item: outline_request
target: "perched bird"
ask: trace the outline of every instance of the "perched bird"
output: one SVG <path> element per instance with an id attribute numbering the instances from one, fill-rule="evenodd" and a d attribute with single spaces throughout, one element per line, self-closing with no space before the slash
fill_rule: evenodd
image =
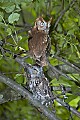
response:
<path id="1" fill-rule="evenodd" d="M 35 99 L 41 102 L 41 104 L 46 105 L 47 106 L 52 104 L 53 102 L 53 95 L 51 91 L 51 87 L 50 87 L 48 79 L 45 77 L 43 70 L 41 66 L 32 65 L 28 64 L 27 67 L 25 66 L 26 77 L 28 78 L 28 82 L 27 83 L 26 88 L 30 89 L 29 90 L 33 95 L 34 99 Z"/>
<path id="2" fill-rule="evenodd" d="M 32 94 L 34 99 L 39 101 L 42 105 L 44 105 L 48 106 L 49 104 L 49 106 L 53 104 L 53 102 L 54 98 L 52 97 L 54 97 L 52 92 L 51 89 L 50 84 L 49 86 L 49 81 L 45 75 L 44 74 L 43 67 L 38 65 L 33 65 L 29 64 L 24 61 L 24 58 L 20 57 L 18 57 L 14 56 L 17 58 L 15 58 L 17 62 L 23 66 L 25 72 L 25 76 L 27 79 L 26 85 L 24 87 L 29 90 Z"/>
<path id="3" fill-rule="evenodd" d="M 36 90 L 36 88 L 42 81 L 43 72 L 42 67 L 34 65 L 33 66 L 30 64 L 28 64 L 27 67 L 25 66 L 26 77 L 28 78 L 27 85 L 28 88 L 33 94 Z"/>
<path id="4" fill-rule="evenodd" d="M 51 91 L 51 90 L 48 79 L 44 76 L 42 79 L 42 80 L 38 85 L 36 88 L 36 90 L 33 95 L 33 97 L 41 102 L 41 104 L 46 105 L 47 106 L 52 104 L 53 102 L 53 95 Z"/>
<path id="5" fill-rule="evenodd" d="M 48 52 L 47 47 L 49 50 L 50 46 L 50 42 L 49 31 L 51 20 L 51 19 L 47 22 L 41 17 L 40 17 L 36 19 L 34 27 L 28 32 L 29 34 L 28 46 L 29 48 L 29 53 L 33 58 L 34 59 L 35 59 L 37 64 L 41 66 L 42 66 L 42 67 L 47 65 L 47 54 Z"/>

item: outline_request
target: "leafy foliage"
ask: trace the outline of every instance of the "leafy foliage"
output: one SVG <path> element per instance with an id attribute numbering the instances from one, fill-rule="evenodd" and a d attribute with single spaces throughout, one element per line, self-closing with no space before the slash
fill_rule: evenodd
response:
<path id="1" fill-rule="evenodd" d="M 50 34 L 51 38 L 51 54 L 56 55 L 76 65 L 80 68 L 80 17 L 80 1 L 76 0 L 76 1 L 72 7 L 70 7 L 70 9 L 66 11 L 64 15 L 59 22 L 56 28 L 54 29 L 55 22 L 56 22 L 58 18 L 61 14 L 62 9 L 63 10 L 70 4 L 71 0 L 65 0 L 67 1 L 61 0 L 49 0 L 51 1 L 43 0 L 1 0 L 0 3 L 0 50 L 1 48 L 0 57 L 0 71 L 4 73 L 7 76 L 13 79 L 20 84 L 23 85 L 27 82 L 24 76 L 24 70 L 20 67 L 18 63 L 16 63 L 13 57 L 13 54 L 20 54 L 21 56 L 25 56 L 25 53 L 22 52 L 22 50 L 27 51 L 28 49 L 28 30 L 31 29 L 31 25 L 32 27 L 37 16 L 43 15 L 44 18 L 47 19 L 52 16 L 53 20 L 52 22 Z M 41 117 L 39 113 L 32 107 L 31 107 L 27 101 L 23 100 L 21 101 L 16 101 L 3 104 L 5 105 L 0 105 L 0 116 L 4 119 L 8 119 L 12 120 L 13 113 L 14 115 L 14 119 L 20 120 L 25 119 L 31 120 L 32 119 L 46 119 L 48 118 Z M 75 108 L 79 107 L 77 111 L 80 111 L 80 107 L 79 103 L 80 99 L 80 76 L 79 72 L 75 72 L 71 73 L 72 69 L 71 71 L 68 71 L 68 75 L 75 80 L 71 81 L 66 78 L 62 76 L 58 76 L 58 80 L 55 78 L 51 78 L 51 85 L 59 87 L 61 85 L 65 86 L 66 87 L 70 87 L 72 93 L 66 93 L 66 96 L 65 101 Z M 62 106 L 56 102 L 55 103 L 57 114 L 62 120 L 65 120 L 69 118 L 70 114 L 71 113 L 66 110 L 65 110 L 63 106 Z M 51 65 L 55 66 L 62 65 L 65 63 L 55 58 L 49 57 L 49 62 L 50 61 Z M 34 62 L 35 61 L 28 57 L 27 62 L 33 64 Z M 61 95 L 61 90 L 52 92 L 56 95 Z M 79 120 L 79 119 L 76 115 L 72 115 L 74 120 Z M 0 88 L 4 88 L 4 84 L 0 84 Z M 5 108 L 6 110 L 5 114 L 3 117 L 4 111 Z M 66 69 L 68 69 L 68 66 L 66 66 Z M 64 96 L 60 96 L 61 99 Z M 78 84 L 75 83 L 77 82 Z"/>

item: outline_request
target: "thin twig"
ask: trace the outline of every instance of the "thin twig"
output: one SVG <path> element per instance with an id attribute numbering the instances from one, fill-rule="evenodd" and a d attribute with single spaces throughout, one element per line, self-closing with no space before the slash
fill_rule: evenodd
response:
<path id="1" fill-rule="evenodd" d="M 49 66 L 53 72 L 55 71 L 59 74 L 63 76 L 69 80 L 76 82 L 75 81 L 75 80 L 70 77 L 59 70 L 55 67 L 53 66 L 49 63 L 48 64 Z"/>
<path id="2" fill-rule="evenodd" d="M 61 11 L 60 15 L 56 21 L 54 27 L 53 28 L 54 30 L 57 26 L 59 22 L 63 16 L 66 12 L 66 11 L 70 10 L 68 9 L 72 7 L 72 6 L 76 1 L 77 0 L 72 0 L 68 6 L 67 7 L 67 8 Z"/>
<path id="3" fill-rule="evenodd" d="M 26 23 L 25 25 L 21 24 L 15 24 L 15 27 L 23 28 L 28 27 L 32 27 L 30 24 Z M 6 25 L 7 24 L 11 26 L 12 26 L 14 25 L 6 21 Z"/>
<path id="4" fill-rule="evenodd" d="M 80 75 L 80 69 L 78 67 L 64 59 L 60 57 L 54 55 L 53 57 L 61 61 L 70 66 L 76 70 L 77 70 Z"/>
<path id="5" fill-rule="evenodd" d="M 79 5 L 75 6 L 74 7 L 74 8 L 79 15 L 80 15 L 80 8 L 77 6 Z"/>
<path id="6" fill-rule="evenodd" d="M 46 15 L 50 17 L 51 7 L 51 0 L 45 0 L 46 10 Z"/>
<path id="7" fill-rule="evenodd" d="M 61 7 L 63 11 L 64 8 L 64 2 L 66 1 L 62 0 L 62 6 Z"/>
<path id="8" fill-rule="evenodd" d="M 0 91 L 0 104 L 4 104 L 3 103 L 11 101 L 16 100 L 22 99 L 21 95 L 18 93 L 17 93 L 9 87 L 5 88 L 4 90 Z"/>
<path id="9" fill-rule="evenodd" d="M 80 116 L 80 112 L 77 111 L 77 110 L 70 106 L 69 105 L 58 98 L 56 98 L 56 101 L 66 108 L 67 109 L 68 109 L 73 113 L 77 115 L 79 118 Z"/>
<path id="10" fill-rule="evenodd" d="M 19 34 L 23 32 L 27 31 L 31 29 L 30 25 L 29 27 L 26 27 L 17 31 L 16 30 L 16 34 Z M 6 39 L 2 39 L 1 41 L 3 44 L 3 41 L 5 45 L 5 42 L 4 41 L 9 39 L 10 37 L 11 39 L 11 35 L 9 35 L 4 38 Z M 15 32 L 13 32 L 12 35 L 15 36 Z"/>

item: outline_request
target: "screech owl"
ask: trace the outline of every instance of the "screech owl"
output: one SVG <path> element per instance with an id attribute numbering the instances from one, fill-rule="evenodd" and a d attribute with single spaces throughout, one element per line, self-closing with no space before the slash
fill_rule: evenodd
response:
<path id="1" fill-rule="evenodd" d="M 42 79 L 42 80 L 38 85 L 36 88 L 36 90 L 33 95 L 34 98 L 40 101 L 42 105 L 46 105 L 47 106 L 53 103 L 53 95 L 51 91 L 51 90 L 48 79 L 44 76 Z"/>
<path id="2" fill-rule="evenodd" d="M 45 75 L 43 69 L 43 67 L 38 65 L 32 65 L 25 62 L 23 57 L 18 57 L 14 56 L 17 62 L 23 66 L 25 72 L 25 76 L 27 79 L 26 85 L 24 87 L 29 90 L 32 94 L 34 99 L 38 100 L 41 104 L 48 106 L 48 105 L 52 105 L 53 103 L 54 97 L 53 99 L 53 94 L 51 90 L 51 88 L 49 82 L 49 81 Z"/>
<path id="3" fill-rule="evenodd" d="M 30 65 L 27 65 L 27 67 L 25 67 L 26 76 L 28 79 L 28 83 L 27 81 L 26 89 L 27 87 L 32 94 L 33 94 L 33 98 L 41 102 L 41 104 L 43 104 L 47 106 L 51 104 L 52 104 L 52 100 L 51 100 L 53 97 L 53 95 L 51 91 L 51 87 L 50 87 L 48 79 L 46 78 L 43 72 L 43 70 L 41 66 L 32 65 L 28 64 Z"/>
<path id="4" fill-rule="evenodd" d="M 43 72 L 42 67 L 34 65 L 33 66 L 29 64 L 26 69 L 26 66 L 25 68 L 26 76 L 28 79 L 27 86 L 32 93 L 34 93 L 36 91 L 36 87 L 40 84 L 42 80 L 43 73 L 42 70 Z"/>
<path id="5" fill-rule="evenodd" d="M 51 21 L 51 19 L 47 22 L 41 17 L 40 17 L 36 19 L 34 27 L 28 32 L 29 34 L 29 38 L 28 43 L 29 51 L 30 55 L 34 58 L 32 59 L 35 59 L 37 63 L 38 64 L 41 66 L 46 66 L 47 64 L 47 51 L 48 53 L 47 48 L 49 48 L 50 44 L 49 30 Z"/>

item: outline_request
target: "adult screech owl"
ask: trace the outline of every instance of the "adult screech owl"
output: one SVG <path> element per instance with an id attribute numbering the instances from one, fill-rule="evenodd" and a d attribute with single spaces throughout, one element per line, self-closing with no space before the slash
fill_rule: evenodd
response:
<path id="1" fill-rule="evenodd" d="M 39 64 L 41 66 L 46 66 L 47 64 L 47 55 L 48 51 L 47 53 L 47 47 L 49 50 L 50 46 L 50 39 L 48 33 L 49 35 L 49 31 L 51 20 L 51 19 L 47 22 L 41 17 L 40 17 L 36 19 L 34 27 L 29 31 L 29 38 L 28 42 L 29 52 L 32 57 L 36 60 L 37 64 Z"/>
<path id="2" fill-rule="evenodd" d="M 46 105 L 47 106 L 52 104 L 53 102 L 53 95 L 51 91 L 51 87 L 50 87 L 48 79 L 45 77 L 43 70 L 41 66 L 31 65 L 32 64 L 27 64 L 27 66 L 25 66 L 25 73 L 27 74 L 25 74 L 28 79 L 27 83 L 25 87 L 28 88 L 29 91 L 33 94 L 33 98 L 39 101 L 41 102 L 39 103 Z"/>

